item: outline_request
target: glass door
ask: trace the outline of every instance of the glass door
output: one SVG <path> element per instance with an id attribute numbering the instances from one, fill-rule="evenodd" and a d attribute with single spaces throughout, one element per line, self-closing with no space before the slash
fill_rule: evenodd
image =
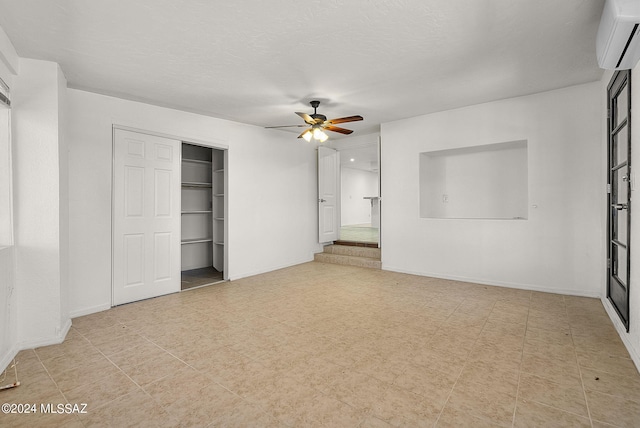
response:
<path id="1" fill-rule="evenodd" d="M 630 248 L 629 244 L 630 230 L 630 190 L 631 155 L 630 134 L 631 74 L 629 70 L 623 70 L 615 73 L 608 87 L 608 207 L 607 296 L 616 310 L 627 330 L 629 329 L 629 308 Z"/>

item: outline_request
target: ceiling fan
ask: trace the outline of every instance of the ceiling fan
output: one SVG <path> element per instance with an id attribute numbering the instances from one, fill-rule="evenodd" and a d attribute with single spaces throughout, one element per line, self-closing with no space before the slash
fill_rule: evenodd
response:
<path id="1" fill-rule="evenodd" d="M 304 127 L 311 126 L 298 136 L 298 138 L 303 138 L 309 142 L 312 138 L 318 141 L 323 142 L 327 140 L 328 136 L 324 131 L 326 130 L 348 135 L 354 131 L 336 126 L 333 125 L 343 123 L 359 121 L 363 120 L 363 117 L 359 115 L 351 116 L 328 120 L 326 116 L 317 113 L 317 109 L 320 104 L 320 101 L 315 100 L 310 102 L 311 107 L 314 108 L 314 113 L 310 115 L 306 113 L 296 112 L 306 123 L 305 125 L 295 125 L 277 126 L 265 127 L 269 128 Z"/>

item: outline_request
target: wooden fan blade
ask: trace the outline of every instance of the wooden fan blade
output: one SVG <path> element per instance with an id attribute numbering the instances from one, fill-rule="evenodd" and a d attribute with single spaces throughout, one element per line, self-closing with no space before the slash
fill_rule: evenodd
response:
<path id="1" fill-rule="evenodd" d="M 347 135 L 351 134 L 354 131 L 347 129 L 334 126 L 325 126 L 323 129 L 335 132 L 341 133 Z"/>
<path id="2" fill-rule="evenodd" d="M 333 124 L 345 123 L 347 122 L 362 121 L 363 117 L 359 115 L 354 115 L 356 116 L 351 116 L 334 119 L 328 121 L 328 123 Z"/>
<path id="3" fill-rule="evenodd" d="M 306 127 L 309 125 L 287 125 L 283 126 L 270 126 L 264 128 L 266 129 L 282 128 L 291 127 Z"/>
<path id="4" fill-rule="evenodd" d="M 300 112 L 296 112 L 296 114 L 302 118 L 306 123 L 312 125 L 316 124 L 316 121 L 309 115 L 305 113 Z"/>

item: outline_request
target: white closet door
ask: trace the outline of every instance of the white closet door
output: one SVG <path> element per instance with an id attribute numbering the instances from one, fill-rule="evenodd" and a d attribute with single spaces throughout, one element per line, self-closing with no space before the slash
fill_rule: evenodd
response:
<path id="1" fill-rule="evenodd" d="M 113 305 L 117 305 L 180 291 L 180 141 L 117 129 L 114 133 L 113 210 Z"/>

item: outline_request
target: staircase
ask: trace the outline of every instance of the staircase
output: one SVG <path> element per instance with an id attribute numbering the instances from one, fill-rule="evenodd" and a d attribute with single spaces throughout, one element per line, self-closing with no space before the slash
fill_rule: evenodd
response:
<path id="1" fill-rule="evenodd" d="M 322 253 L 316 253 L 314 257 L 315 261 L 319 262 L 346 265 L 354 266 L 377 269 L 381 269 L 381 253 L 379 248 L 373 248 L 352 246 L 340 245 L 326 245 Z"/>

